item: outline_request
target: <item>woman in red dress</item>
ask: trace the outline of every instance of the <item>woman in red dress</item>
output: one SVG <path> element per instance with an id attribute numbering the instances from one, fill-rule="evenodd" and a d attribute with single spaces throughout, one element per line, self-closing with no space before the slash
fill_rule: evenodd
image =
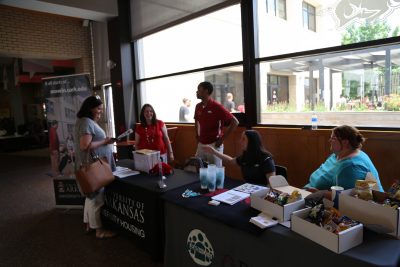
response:
<path id="1" fill-rule="evenodd" d="M 144 104 L 141 110 L 140 115 L 140 124 L 137 125 L 135 131 L 135 143 L 136 149 L 148 149 L 160 151 L 160 155 L 165 163 L 168 159 L 173 161 L 174 157 L 170 141 L 168 136 L 167 129 L 163 121 L 157 119 L 156 114 L 153 107 L 149 104 Z"/>

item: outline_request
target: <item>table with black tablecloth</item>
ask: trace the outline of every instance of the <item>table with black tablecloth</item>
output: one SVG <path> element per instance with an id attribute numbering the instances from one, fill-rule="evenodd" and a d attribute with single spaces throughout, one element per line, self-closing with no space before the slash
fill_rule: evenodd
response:
<path id="1" fill-rule="evenodd" d="M 222 203 L 218 206 L 209 205 L 210 196 L 203 196 L 192 198 L 184 198 L 180 197 L 182 189 L 168 191 L 162 197 L 165 201 L 165 251 L 164 266 L 168 267 L 211 266 L 240 266 L 244 267 L 269 266 L 294 266 L 298 265 L 317 266 L 399 266 L 400 260 L 400 241 L 390 236 L 376 234 L 364 229 L 364 243 L 341 254 L 337 254 L 281 225 L 276 226 L 263 230 L 249 222 L 250 217 L 258 215 L 260 212 L 250 207 L 249 200 L 240 202 L 232 206 Z M 226 188 L 232 188 L 239 185 L 238 181 L 226 179 Z M 201 192 L 199 183 L 194 183 L 187 187 L 192 190 Z"/>
<path id="2" fill-rule="evenodd" d="M 101 214 L 105 225 L 119 231 L 120 233 L 131 237 L 138 245 L 151 254 L 154 260 L 159 260 L 163 258 L 164 217 L 163 204 L 160 196 L 166 192 L 182 187 L 184 191 L 186 186 L 198 181 L 198 175 L 180 170 L 175 170 L 174 174 L 168 176 L 165 180 L 166 188 L 159 188 L 158 184 L 159 176 L 152 176 L 144 173 L 119 179 L 119 178 L 105 188 L 105 202 Z"/>

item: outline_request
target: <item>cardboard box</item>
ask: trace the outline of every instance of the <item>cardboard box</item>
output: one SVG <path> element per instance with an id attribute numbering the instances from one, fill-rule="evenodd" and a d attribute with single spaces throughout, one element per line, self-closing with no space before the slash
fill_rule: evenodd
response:
<path id="1" fill-rule="evenodd" d="M 354 197 L 355 193 L 353 188 L 342 192 L 339 197 L 339 208 L 340 212 L 347 215 L 353 219 L 359 221 L 365 225 L 366 227 L 370 226 L 376 228 L 381 228 L 382 232 L 386 232 L 394 236 L 398 239 L 400 239 L 400 232 L 399 228 L 400 220 L 400 208 L 395 209 L 391 207 L 384 206 L 378 203 L 367 201 Z M 387 193 L 372 190 L 373 196 L 375 200 L 382 201 L 388 197 Z"/>
<path id="2" fill-rule="evenodd" d="M 134 162 L 135 168 L 136 170 L 148 173 L 159 161 L 159 151 L 152 150 L 146 149 L 143 149 L 139 150 L 133 151 Z"/>
<path id="3" fill-rule="evenodd" d="M 291 217 L 292 212 L 304 208 L 305 204 L 304 198 L 311 193 L 295 187 L 293 187 L 288 185 L 287 180 L 283 176 L 277 175 L 279 176 L 271 176 L 269 180 L 271 186 L 275 191 L 284 192 L 290 194 L 295 190 L 298 190 L 302 195 L 302 199 L 282 206 L 276 204 L 264 199 L 270 189 L 264 189 L 250 195 L 251 203 L 251 207 L 261 211 L 270 215 L 273 217 L 277 218 L 279 222 L 289 221 Z"/>
<path id="4" fill-rule="evenodd" d="M 361 223 L 357 225 L 346 230 L 342 231 L 337 234 L 331 232 L 317 225 L 305 220 L 310 212 L 311 208 L 307 208 L 305 209 L 299 210 L 292 213 L 291 226 L 291 230 L 317 243 L 336 253 L 341 253 L 350 249 L 362 243 L 363 241 L 363 226 Z"/>

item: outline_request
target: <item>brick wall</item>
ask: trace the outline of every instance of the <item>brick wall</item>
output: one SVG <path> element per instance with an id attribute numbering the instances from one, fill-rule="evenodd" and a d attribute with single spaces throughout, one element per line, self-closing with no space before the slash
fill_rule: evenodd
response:
<path id="1" fill-rule="evenodd" d="M 93 80 L 90 35 L 90 27 L 82 27 L 82 19 L 72 18 L 32 11 L 0 5 L 0 56 L 5 56 L 23 58 L 50 59 L 75 59 L 75 65 L 76 73 L 89 72 Z"/>

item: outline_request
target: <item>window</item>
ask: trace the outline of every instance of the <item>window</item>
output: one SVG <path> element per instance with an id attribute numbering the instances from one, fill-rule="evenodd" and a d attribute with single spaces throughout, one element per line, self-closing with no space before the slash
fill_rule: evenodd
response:
<path id="1" fill-rule="evenodd" d="M 278 105 L 283 103 L 287 103 L 289 102 L 289 98 L 288 77 L 286 76 L 281 76 L 268 74 L 267 81 L 267 89 L 268 107 L 273 110 L 273 109 L 278 107 Z"/>
<path id="2" fill-rule="evenodd" d="M 267 6 L 266 4 L 267 9 L 267 13 L 286 20 L 286 0 L 267 0 Z"/>
<path id="3" fill-rule="evenodd" d="M 196 103 L 195 93 L 198 82 L 210 80 L 215 86 L 214 98 L 224 105 L 226 93 L 232 93 L 238 110 L 244 110 L 244 94 L 248 103 L 257 103 L 248 109 L 257 108 L 258 123 L 284 125 L 310 125 L 311 113 L 318 113 L 320 125 L 332 126 L 345 123 L 357 126 L 374 127 L 400 127 L 400 90 L 399 86 L 400 60 L 400 5 L 387 5 L 385 1 L 364 1 L 358 10 L 350 0 L 313 0 L 301 1 L 253 0 L 229 7 L 143 38 L 135 42 L 137 75 L 136 80 L 141 104 L 152 103 L 165 122 L 177 122 L 183 98 L 192 99 L 192 110 Z M 257 7 L 254 46 L 252 40 L 242 40 L 240 13 L 254 10 L 247 7 Z M 246 71 L 243 72 L 242 48 L 246 54 L 256 54 L 255 58 L 246 59 Z M 356 11 L 377 10 L 367 15 Z M 241 116 L 253 125 L 254 120 L 245 116 Z M 252 24 L 247 22 L 243 29 L 251 28 Z M 253 66 L 256 72 L 253 78 Z M 254 77 L 256 88 L 253 88 Z"/>
<path id="4" fill-rule="evenodd" d="M 307 29 L 312 31 L 316 31 L 316 16 L 315 7 L 305 2 L 302 3 L 303 7 L 303 27 Z"/>
<path id="5" fill-rule="evenodd" d="M 244 110 L 243 81 L 241 28 L 240 5 L 235 5 L 154 34 L 137 41 L 138 73 L 138 82 L 140 106 L 139 111 L 143 104 L 150 103 L 154 108 L 158 117 L 165 122 L 179 122 L 179 111 L 184 99 L 191 100 L 189 105 L 190 115 L 193 119 L 195 105 L 200 101 L 196 97 L 197 85 L 203 81 L 210 81 L 214 86 L 213 98 L 224 105 L 227 100 L 227 93 L 232 94 L 237 111 Z"/>
<path id="6" fill-rule="evenodd" d="M 390 45 L 382 47 L 367 48 L 345 52 L 307 56 L 289 59 L 285 61 L 272 61 L 260 63 L 261 72 L 268 73 L 265 82 L 261 81 L 261 96 L 260 101 L 261 123 L 276 124 L 292 124 L 306 125 L 310 124 L 311 114 L 317 111 L 320 125 L 327 125 L 347 124 L 367 127 L 371 126 L 380 127 L 399 127 L 400 113 L 400 45 Z M 282 116 L 282 113 L 287 113 L 291 116 Z M 284 96 L 287 91 L 289 96 Z M 276 90 L 276 97 L 273 96 Z"/>
<path id="7" fill-rule="evenodd" d="M 311 0 L 307 3 L 300 1 L 287 1 L 287 20 L 277 20 L 265 14 L 265 10 L 274 5 L 269 1 L 257 0 L 257 7 L 256 58 L 258 82 L 258 122 L 262 124 L 281 125 L 310 125 L 312 113 L 317 113 L 319 124 L 323 126 L 332 126 L 342 124 L 348 124 L 363 127 L 400 127 L 400 90 L 399 86 L 400 76 L 400 37 L 400 6 L 387 6 L 385 2 L 374 1 L 374 10 L 380 10 L 374 15 L 366 16 L 361 13 L 353 12 L 353 16 L 349 17 L 349 12 L 354 11 L 350 1 L 325 1 Z M 361 8 L 365 10 L 373 8 L 363 2 Z"/>
<path id="8" fill-rule="evenodd" d="M 356 13 L 351 4 L 353 2 L 349 0 L 334 1 L 336 0 L 312 0 L 313 6 L 304 2 L 298 1 L 289 1 L 285 2 L 285 10 L 288 15 L 286 20 L 277 20 L 276 17 L 266 14 L 265 10 L 271 10 L 266 6 L 276 1 L 255 0 L 257 3 L 257 45 L 259 57 L 266 57 L 285 54 L 358 43 L 363 42 L 382 39 L 391 37 L 400 36 L 400 5 L 392 5 L 388 6 L 385 1 L 373 1 L 375 6 L 369 7 L 366 2 L 360 9 L 365 11 Z M 369 13 L 368 17 L 365 12 L 372 9 L 375 11 Z M 354 13 L 350 17 L 348 13 Z"/>
<path id="9" fill-rule="evenodd" d="M 153 106 L 158 117 L 162 120 L 168 122 L 179 122 L 179 113 L 180 107 L 184 104 L 182 99 L 190 99 L 189 107 L 191 120 L 188 122 L 193 122 L 194 111 L 196 104 L 200 101 L 196 97 L 197 86 L 201 82 L 206 80 L 211 82 L 214 86 L 213 99 L 224 105 L 226 101 L 226 94 L 231 93 L 237 108 L 244 107 L 243 94 L 243 70 L 241 66 L 231 67 L 211 70 L 182 75 L 176 75 L 169 77 L 144 81 L 140 83 L 140 100 L 142 104 L 149 103 Z"/>
<path id="10" fill-rule="evenodd" d="M 137 41 L 138 73 L 138 79 L 141 79 L 199 68 L 232 62 L 242 61 L 241 21 L 240 8 L 239 4 L 217 11 L 156 33 L 143 38 Z"/>

